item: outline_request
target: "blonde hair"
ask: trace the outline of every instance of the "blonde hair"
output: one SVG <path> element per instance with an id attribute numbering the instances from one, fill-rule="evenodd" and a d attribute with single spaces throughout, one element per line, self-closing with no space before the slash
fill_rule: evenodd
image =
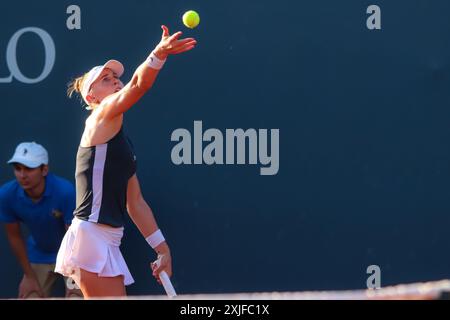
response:
<path id="1" fill-rule="evenodd" d="M 83 84 L 88 73 L 85 73 L 85 74 L 71 81 L 68 85 L 67 94 L 70 99 L 74 93 L 78 93 L 81 97 L 81 92 Z"/>

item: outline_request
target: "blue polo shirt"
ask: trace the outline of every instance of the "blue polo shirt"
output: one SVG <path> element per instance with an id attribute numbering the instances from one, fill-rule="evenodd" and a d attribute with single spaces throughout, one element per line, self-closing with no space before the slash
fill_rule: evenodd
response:
<path id="1" fill-rule="evenodd" d="M 36 204 L 31 200 L 16 180 L 11 181 L 0 187 L 0 221 L 6 223 L 13 223 L 22 222 L 29 228 L 30 235 L 27 241 L 27 252 L 30 263 L 51 264 L 56 262 L 57 253 L 66 230 L 65 225 L 71 223 L 75 206 L 75 189 L 69 181 L 49 173 L 46 178 L 45 190 L 42 198 Z"/>

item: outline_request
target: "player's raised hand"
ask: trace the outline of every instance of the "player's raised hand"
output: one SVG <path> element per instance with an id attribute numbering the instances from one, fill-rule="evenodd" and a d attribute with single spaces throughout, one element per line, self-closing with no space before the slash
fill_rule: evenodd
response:
<path id="1" fill-rule="evenodd" d="M 188 38 L 180 39 L 183 32 L 179 31 L 171 35 L 170 36 L 169 30 L 166 25 L 162 25 L 161 27 L 163 31 L 162 32 L 161 40 L 154 50 L 155 54 L 158 58 L 162 60 L 166 59 L 168 55 L 179 54 L 191 50 L 196 46 L 197 42 L 194 38 Z"/>

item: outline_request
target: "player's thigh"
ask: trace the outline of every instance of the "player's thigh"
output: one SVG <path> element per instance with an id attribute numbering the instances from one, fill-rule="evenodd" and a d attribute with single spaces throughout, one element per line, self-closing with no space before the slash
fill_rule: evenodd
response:
<path id="1" fill-rule="evenodd" d="M 105 297 L 111 297 L 126 296 L 126 292 L 124 284 L 124 276 L 108 277 L 102 277 L 95 273 L 89 272 L 83 269 L 80 269 L 80 274 L 79 285 L 84 297 L 86 298 Z"/>

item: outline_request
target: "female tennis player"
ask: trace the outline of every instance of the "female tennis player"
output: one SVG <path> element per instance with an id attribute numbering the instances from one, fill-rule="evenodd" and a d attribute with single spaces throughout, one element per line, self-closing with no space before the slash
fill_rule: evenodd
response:
<path id="1" fill-rule="evenodd" d="M 67 276 L 71 276 L 82 291 L 85 298 L 122 296 L 126 295 L 125 286 L 134 282 L 119 248 L 123 234 L 124 217 L 127 212 L 149 244 L 157 253 L 158 259 L 151 264 L 154 276 L 160 282 L 159 273 L 165 270 L 170 277 L 172 270 L 170 249 L 158 227 L 151 209 L 143 198 L 136 172 L 136 160 L 131 143 L 122 127 L 124 113 L 134 105 L 152 86 L 168 56 L 185 52 L 195 48 L 196 40 L 192 38 L 180 39 L 181 31 L 170 35 L 167 27 L 163 25 L 162 39 L 144 62 L 137 68 L 130 82 L 124 86 L 120 79 L 124 71 L 123 65 L 115 60 L 110 60 L 101 66 L 97 66 L 71 83 L 68 89 L 69 98 L 75 92 L 80 94 L 91 113 L 85 123 L 85 127 L 78 150 L 76 162 L 76 207 L 73 221 L 63 240 L 58 253 L 55 271 Z"/>

